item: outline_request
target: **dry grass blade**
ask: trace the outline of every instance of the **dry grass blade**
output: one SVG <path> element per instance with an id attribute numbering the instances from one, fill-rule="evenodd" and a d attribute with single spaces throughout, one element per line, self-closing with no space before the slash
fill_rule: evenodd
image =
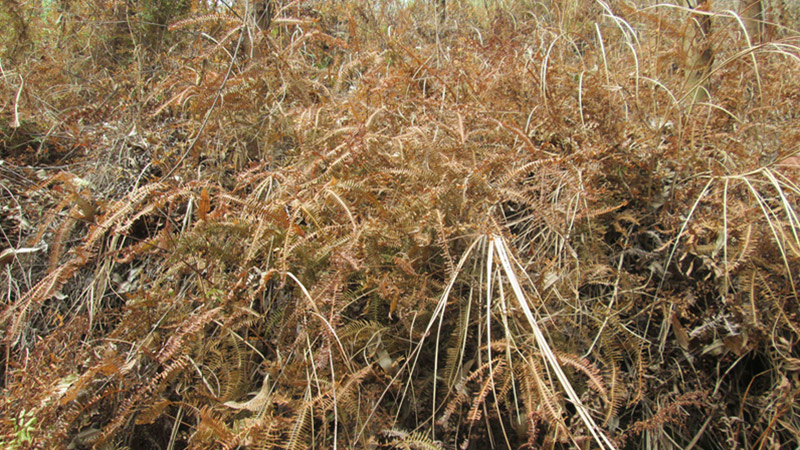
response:
<path id="1" fill-rule="evenodd" d="M 568 397 L 575 407 L 579 416 L 601 449 L 612 449 L 616 448 L 590 415 L 588 409 L 584 406 L 561 367 L 547 340 L 542 332 L 532 311 L 513 267 L 507 251 L 507 245 L 501 236 L 490 236 L 489 240 L 496 250 L 498 257 L 508 281 L 511 286 L 520 307 L 533 333 L 540 351 L 555 374 Z"/>

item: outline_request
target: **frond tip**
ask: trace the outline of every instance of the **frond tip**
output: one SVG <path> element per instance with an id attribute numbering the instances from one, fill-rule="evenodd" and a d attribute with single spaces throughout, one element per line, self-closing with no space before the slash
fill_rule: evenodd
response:
<path id="1" fill-rule="evenodd" d="M 403 449 L 432 450 L 443 450 L 444 448 L 442 442 L 433 440 L 424 433 L 419 431 L 409 432 L 397 429 L 393 429 L 384 432 L 384 435 L 389 438 L 389 448 Z"/>

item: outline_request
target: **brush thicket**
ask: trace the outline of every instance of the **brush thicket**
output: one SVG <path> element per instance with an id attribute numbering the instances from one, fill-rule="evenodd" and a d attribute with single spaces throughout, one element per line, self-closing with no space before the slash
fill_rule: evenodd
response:
<path id="1" fill-rule="evenodd" d="M 792 27 L 747 2 L 740 15 L 707 2 L 698 7 L 599 1 L 482 3 L 432 2 L 242 2 L 212 11 L 206 2 L 188 1 L 161 12 L 154 1 L 133 4 L 113 0 L 102 10 L 92 2 L 73 2 L 67 10 L 15 4 L 24 14 L 6 14 L 2 40 L 26 38 L 28 47 L 6 48 L 2 78 L 2 196 L 14 218 L 4 223 L 2 248 L 41 250 L 4 252 L 2 271 L 3 385 L 0 417 L 33 417 L 35 421 L 0 420 L 0 440 L 8 446 L 95 448 L 694 448 L 778 447 L 797 440 L 800 421 L 795 413 L 799 298 L 796 288 L 800 255 L 798 124 L 800 42 Z"/>

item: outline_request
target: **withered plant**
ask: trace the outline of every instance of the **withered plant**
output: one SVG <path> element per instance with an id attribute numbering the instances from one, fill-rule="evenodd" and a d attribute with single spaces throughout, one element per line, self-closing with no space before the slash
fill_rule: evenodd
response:
<path id="1" fill-rule="evenodd" d="M 310 448 L 601 448 L 782 448 L 800 439 L 798 410 L 800 221 L 797 214 L 800 176 L 800 45 L 795 22 L 778 7 L 674 4 L 593 0 L 559 2 L 165 1 L 4 2 L 2 41 L 25 40 L 2 53 L 0 80 L 0 255 L 1 287 L 0 442 L 7 448 L 305 449 Z"/>

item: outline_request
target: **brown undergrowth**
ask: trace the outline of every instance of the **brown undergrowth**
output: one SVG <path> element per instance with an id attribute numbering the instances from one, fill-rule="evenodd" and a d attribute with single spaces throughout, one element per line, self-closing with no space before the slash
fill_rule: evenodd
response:
<path id="1" fill-rule="evenodd" d="M 798 266 L 800 262 L 798 119 L 800 44 L 790 25 L 771 23 L 763 43 L 748 42 L 738 15 L 706 3 L 700 9 L 587 1 L 495 4 L 448 4 L 444 21 L 433 3 L 273 2 L 270 29 L 261 29 L 243 2 L 213 11 L 203 2 L 150 2 L 52 3 L 50 10 L 6 1 L 25 13 L 0 16 L 15 23 L 2 39 L 28 39 L 2 56 L 2 268 L 0 440 L 8 448 L 695 448 L 780 448 L 798 440 Z"/>

